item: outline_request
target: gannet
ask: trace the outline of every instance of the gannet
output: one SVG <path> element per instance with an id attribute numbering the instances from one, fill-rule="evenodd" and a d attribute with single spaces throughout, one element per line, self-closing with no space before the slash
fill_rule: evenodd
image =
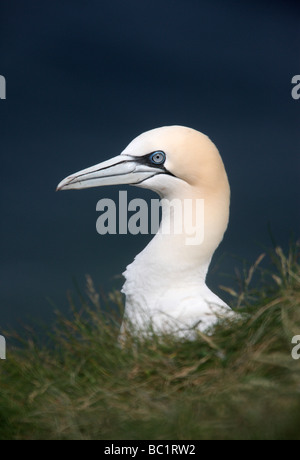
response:
<path id="1" fill-rule="evenodd" d="M 230 189 L 224 165 L 217 148 L 208 136 L 194 129 L 182 126 L 165 126 L 148 131 L 135 138 L 118 156 L 68 176 L 58 185 L 57 190 L 80 189 L 107 185 L 128 184 L 153 190 L 159 194 L 163 202 L 170 202 L 174 199 L 190 199 L 194 204 L 198 198 L 204 200 L 203 242 L 195 246 L 186 244 L 187 233 L 183 230 L 180 234 L 164 234 L 159 231 L 141 253 L 136 256 L 124 273 L 125 281 L 122 290 L 126 297 L 125 311 L 121 331 L 125 331 L 129 324 L 137 333 L 146 334 L 151 330 L 159 334 L 164 332 L 171 333 L 180 337 L 190 337 L 194 331 L 206 331 L 222 317 L 231 315 L 232 311 L 229 306 L 209 289 L 205 282 L 207 273 L 213 254 L 223 238 L 229 219 Z M 161 227 L 167 214 L 175 221 L 176 213 L 166 213 L 166 203 L 162 208 Z"/>

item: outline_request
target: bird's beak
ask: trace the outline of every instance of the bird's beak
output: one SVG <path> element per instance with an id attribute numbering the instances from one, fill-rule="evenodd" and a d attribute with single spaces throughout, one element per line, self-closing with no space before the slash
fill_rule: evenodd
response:
<path id="1" fill-rule="evenodd" d="M 138 157 L 135 157 L 123 154 L 86 169 L 83 170 L 69 176 L 59 183 L 57 190 L 81 189 L 108 185 L 125 184 L 137 185 L 157 173 L 152 167 L 143 164 L 139 164 Z"/>

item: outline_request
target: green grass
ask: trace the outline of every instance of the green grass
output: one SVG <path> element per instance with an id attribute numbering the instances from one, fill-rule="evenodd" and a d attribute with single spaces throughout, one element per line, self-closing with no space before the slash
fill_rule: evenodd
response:
<path id="1" fill-rule="evenodd" d="M 226 287 L 238 309 L 246 314 L 234 323 L 224 322 L 216 327 L 212 335 L 199 334 L 197 340 L 190 342 L 168 336 L 158 337 L 154 335 L 146 341 L 130 336 L 122 349 L 117 342 L 117 328 L 100 313 L 99 298 L 88 278 L 88 300 L 81 300 L 80 307 L 76 307 L 71 299 L 72 319 L 59 316 L 53 332 L 51 342 L 47 347 L 32 339 L 26 341 L 18 348 L 7 350 L 7 361 L 0 361 L 0 439 L 98 439 L 115 440 L 119 439 L 178 440 L 205 439 L 300 439 L 300 360 L 292 360 L 292 337 L 300 334 L 300 273 L 297 245 L 286 257 L 279 247 L 264 259 L 273 261 L 271 270 L 262 269 L 262 258 L 240 277 L 240 292 Z M 116 303 L 121 303 L 116 292 L 111 296 Z M 257 280 L 252 279 L 254 272 Z"/>

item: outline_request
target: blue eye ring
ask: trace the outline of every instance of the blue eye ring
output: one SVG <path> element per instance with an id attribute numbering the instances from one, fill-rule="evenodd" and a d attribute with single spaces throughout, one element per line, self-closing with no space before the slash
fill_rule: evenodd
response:
<path id="1" fill-rule="evenodd" d="M 165 162 L 166 158 L 166 156 L 164 152 L 159 150 L 150 154 L 149 159 L 154 165 L 161 165 Z"/>

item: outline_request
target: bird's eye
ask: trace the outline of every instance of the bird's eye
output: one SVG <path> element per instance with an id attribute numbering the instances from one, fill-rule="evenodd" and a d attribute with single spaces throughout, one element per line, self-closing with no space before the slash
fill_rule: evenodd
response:
<path id="1" fill-rule="evenodd" d="M 162 151 L 156 151 L 151 154 L 150 154 L 149 158 L 151 162 L 152 163 L 156 165 L 162 165 L 165 161 L 166 157 L 164 152 Z"/>

